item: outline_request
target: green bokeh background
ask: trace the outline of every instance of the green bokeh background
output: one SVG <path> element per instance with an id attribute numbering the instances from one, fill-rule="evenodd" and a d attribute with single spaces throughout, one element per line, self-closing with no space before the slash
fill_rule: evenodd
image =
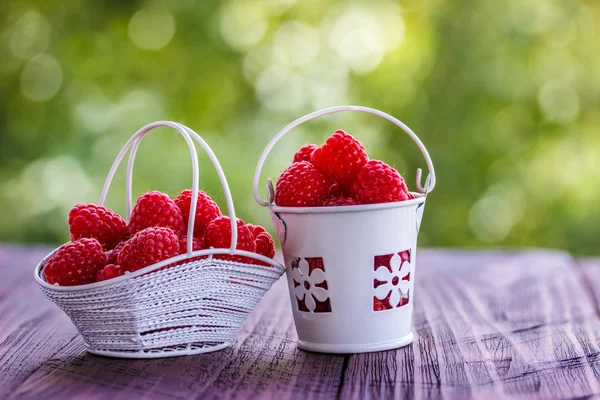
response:
<path id="1" fill-rule="evenodd" d="M 427 246 L 533 246 L 563 248 L 577 254 L 600 254 L 600 47 L 598 40 L 600 5 L 593 1 L 521 0 L 405 1 L 179 1 L 175 2 L 6 0 L 0 3 L 0 241 L 55 244 L 67 240 L 66 214 L 73 203 L 97 201 L 104 178 L 121 145 L 141 126 L 155 120 L 177 120 L 193 128 L 211 145 L 227 174 L 239 217 L 271 228 L 268 213 L 254 202 L 251 192 L 252 175 L 259 155 L 272 136 L 287 123 L 315 109 L 342 104 L 358 104 L 381 109 L 401 119 L 419 135 L 432 154 L 438 177 L 437 187 L 429 198 L 419 242 Z M 409 138 L 392 125 L 371 115 L 337 114 L 301 126 L 282 141 L 269 160 L 262 179 L 277 176 L 289 163 L 296 148 L 308 141 L 320 144 L 336 129 L 346 129 L 363 142 L 372 158 L 379 158 L 398 168 L 414 191 L 415 168 L 426 168 L 420 154 Z M 147 136 L 141 145 L 134 172 L 134 195 L 153 189 L 175 194 L 190 185 L 191 173 L 187 147 L 178 134 L 162 128 Z M 222 190 L 206 157 L 201 156 L 201 186 L 224 206 Z M 124 168 L 119 169 L 107 205 L 122 213 L 125 207 Z"/>

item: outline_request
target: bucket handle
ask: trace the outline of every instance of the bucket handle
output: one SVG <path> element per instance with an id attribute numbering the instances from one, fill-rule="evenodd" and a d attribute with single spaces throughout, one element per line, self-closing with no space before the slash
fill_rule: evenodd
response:
<path id="1" fill-rule="evenodd" d="M 392 116 L 384 112 L 372 108 L 360 106 L 335 106 L 310 113 L 290 123 L 277 133 L 267 145 L 260 157 L 255 171 L 253 183 L 253 194 L 256 201 L 261 205 L 265 207 L 271 205 L 274 199 L 272 183 L 271 179 L 268 180 L 267 190 L 268 200 L 266 201 L 261 198 L 258 192 L 260 177 L 264 163 L 267 157 L 275 145 L 283 136 L 296 127 L 310 120 L 329 114 L 347 111 L 353 111 L 367 113 L 375 115 L 387 120 L 400 128 L 415 142 L 422 154 L 426 162 L 429 173 L 426 179 L 424 187 L 421 185 L 422 171 L 419 167 L 416 172 L 416 187 L 420 193 L 427 194 L 434 189 L 436 182 L 434 167 L 430 156 L 424 145 L 418 137 L 409 127 L 399 120 Z"/>

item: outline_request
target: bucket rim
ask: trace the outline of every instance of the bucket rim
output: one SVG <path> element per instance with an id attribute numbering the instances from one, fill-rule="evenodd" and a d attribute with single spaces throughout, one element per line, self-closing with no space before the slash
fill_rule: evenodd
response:
<path id="1" fill-rule="evenodd" d="M 318 214 L 362 212 L 376 210 L 398 208 L 407 207 L 425 203 L 427 195 L 415 192 L 411 192 L 415 197 L 414 199 L 396 202 L 342 206 L 312 207 L 288 207 L 278 206 L 274 204 L 270 205 L 271 210 L 276 213 L 303 214 Z"/>

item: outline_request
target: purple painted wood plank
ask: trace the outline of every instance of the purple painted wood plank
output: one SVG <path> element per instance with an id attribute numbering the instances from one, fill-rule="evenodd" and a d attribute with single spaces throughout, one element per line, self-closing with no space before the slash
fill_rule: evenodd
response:
<path id="1" fill-rule="evenodd" d="M 583 258 L 577 260 L 577 265 L 579 268 L 583 285 L 590 293 L 596 306 L 597 311 L 600 316 L 600 258 Z"/>
<path id="2" fill-rule="evenodd" d="M 43 297 L 32 278 L 32 268 L 48 249 L 0 246 L 0 398 L 62 398 L 79 397 L 128 399 L 134 397 L 171 398 L 334 398 L 339 395 L 344 398 L 495 398 L 499 397 L 556 398 L 600 394 L 600 321 L 592 295 L 600 282 L 600 263 L 578 268 L 567 254 L 552 251 L 514 252 L 428 250 L 420 253 L 417 268 L 414 328 L 416 335 L 413 345 L 394 351 L 358 355 L 334 356 L 303 352 L 295 347 L 295 334 L 285 282 L 281 279 L 266 296 L 244 325 L 233 348 L 206 355 L 154 360 L 122 360 L 99 357 L 85 353 L 82 342 L 67 317 Z"/>
<path id="3" fill-rule="evenodd" d="M 537 251 L 525 253 L 493 252 L 449 252 L 429 253 L 418 267 L 414 327 L 417 338 L 412 347 L 393 352 L 356 355 L 350 356 L 341 395 L 350 398 L 396 398 L 405 396 L 419 398 L 478 398 L 482 399 L 512 397 L 527 398 L 560 398 L 583 397 L 600 393 L 599 375 L 600 359 L 600 322 L 596 315 L 589 295 L 582 286 L 570 256 L 561 252 Z"/>
<path id="4" fill-rule="evenodd" d="M 71 324 L 69 319 L 58 307 L 47 301 L 33 280 L 33 267 L 51 250 L 47 248 L 22 248 L 3 245 L 0 249 L 0 398 L 5 398 L 11 393 L 28 377 L 62 348 L 77 337 L 77 331 Z"/>

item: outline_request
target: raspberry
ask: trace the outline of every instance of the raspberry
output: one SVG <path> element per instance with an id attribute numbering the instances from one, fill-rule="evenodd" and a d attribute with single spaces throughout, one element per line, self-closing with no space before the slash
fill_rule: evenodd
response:
<path id="1" fill-rule="evenodd" d="M 253 234 L 255 238 L 261 233 L 265 233 L 266 231 L 263 226 L 258 225 L 246 224 L 246 225 L 250 230 Z"/>
<path id="2" fill-rule="evenodd" d="M 194 237 L 192 240 L 192 247 L 193 251 L 197 251 L 204 250 L 205 248 L 203 240 L 200 240 Z M 179 255 L 187 253 L 187 236 L 182 236 L 179 240 Z M 184 260 L 177 263 L 175 265 L 185 264 L 185 263 L 197 261 L 203 259 L 205 259 L 209 256 L 199 256 Z"/>
<path id="3" fill-rule="evenodd" d="M 406 262 L 406 261 L 410 262 L 410 250 L 406 250 L 402 252 L 401 251 L 400 255 L 402 263 Z"/>
<path id="4" fill-rule="evenodd" d="M 368 204 L 392 202 L 400 201 L 408 199 L 408 189 L 402 176 L 393 168 L 381 161 L 377 160 L 371 160 L 362 167 L 352 187 L 353 195 L 363 204 Z"/>
<path id="5" fill-rule="evenodd" d="M 166 194 L 156 191 L 146 193 L 139 197 L 133 209 L 129 223 L 129 232 L 133 235 L 149 227 L 164 227 L 171 228 L 176 235 L 181 235 L 184 231 L 184 223 L 181 211 L 173 201 Z"/>
<path id="6" fill-rule="evenodd" d="M 408 193 L 408 199 L 411 200 L 416 198 L 416 197 L 413 193 L 409 192 Z"/>
<path id="7" fill-rule="evenodd" d="M 105 250 L 109 250 L 115 247 L 118 243 L 124 239 L 127 232 L 126 222 L 116 213 L 102 206 L 90 203 L 85 205 L 80 203 L 75 205 L 70 211 L 68 217 L 68 221 L 70 233 L 70 240 L 73 241 L 83 238 L 94 238 L 98 240 Z"/>
<path id="8" fill-rule="evenodd" d="M 271 235 L 267 232 L 262 232 L 257 235 L 255 239 L 256 248 L 255 252 L 266 257 L 273 259 L 275 256 L 275 244 L 273 239 Z M 271 266 L 271 265 L 265 262 L 254 259 L 253 263 L 258 265 Z"/>
<path id="9" fill-rule="evenodd" d="M 121 250 L 127 242 L 128 241 L 123 241 L 116 245 L 116 246 L 113 250 L 107 253 L 107 264 L 118 264 L 118 255 Z"/>
<path id="10" fill-rule="evenodd" d="M 194 230 L 194 236 L 201 237 L 209 223 L 216 218 L 222 215 L 218 205 L 203 190 L 198 190 L 198 196 L 197 207 L 195 215 Z M 181 192 L 174 202 L 180 210 L 184 221 L 184 225 L 187 233 L 192 194 L 192 190 L 187 189 Z"/>
<path id="11" fill-rule="evenodd" d="M 374 296 L 373 299 L 374 303 L 373 304 L 373 310 L 375 311 L 379 311 L 388 310 L 393 308 L 389 303 L 390 294 L 389 296 L 388 296 L 382 300 L 379 299 Z"/>
<path id="12" fill-rule="evenodd" d="M 368 162 L 369 158 L 364 148 L 357 139 L 342 130 L 338 130 L 331 136 L 327 140 L 324 144 L 312 153 L 311 160 L 315 166 L 329 175 L 342 185 L 347 186 L 352 184 L 363 165 Z"/>
<path id="13" fill-rule="evenodd" d="M 62 286 L 66 286 L 81 285 L 91 283 L 95 281 L 97 271 L 103 268 L 106 263 L 106 256 L 99 241 L 92 238 L 83 238 L 78 240 L 62 245 L 48 261 L 44 267 L 43 271 L 46 281 L 51 284 L 58 284 Z"/>
<path id="14" fill-rule="evenodd" d="M 335 182 L 330 186 L 329 191 L 329 196 L 332 197 L 351 197 L 349 188 L 340 184 L 336 182 Z"/>
<path id="15" fill-rule="evenodd" d="M 96 276 L 96 281 L 98 282 L 118 277 L 124 275 L 125 270 L 118 265 L 117 265 L 111 263 L 106 265 L 103 269 L 97 271 Z"/>
<path id="16" fill-rule="evenodd" d="M 351 197 L 333 197 L 324 201 L 322 205 L 327 207 L 328 206 L 343 206 L 360 205 L 360 202 L 359 202 L 355 199 Z"/>
<path id="17" fill-rule="evenodd" d="M 170 228 L 160 227 L 151 227 L 140 231 L 127 241 L 119 253 L 118 258 L 118 262 L 124 270 L 132 272 L 180 254 L 179 243 L 179 239 L 175 233 Z"/>
<path id="18" fill-rule="evenodd" d="M 221 216 L 212 221 L 207 228 L 205 235 L 205 246 L 208 248 L 229 248 L 231 245 L 231 224 L 229 216 Z M 255 245 L 254 236 L 250 229 L 244 225 L 243 221 L 239 220 L 237 222 L 238 234 L 237 249 L 255 252 Z M 246 263 L 252 263 L 246 257 L 235 255 L 215 255 L 214 258 Z"/>
<path id="19" fill-rule="evenodd" d="M 317 169 L 315 166 L 308 162 L 302 161 L 303 162 L 294 163 L 281 174 L 277 182 L 276 187 L 275 203 L 280 206 L 297 207 L 311 207 L 320 205 L 328 194 L 331 183 L 327 176 Z"/>
<path id="20" fill-rule="evenodd" d="M 293 162 L 298 162 L 305 161 L 310 162 L 311 160 L 311 156 L 314 150 L 315 150 L 319 147 L 318 146 L 314 144 L 305 144 L 295 153 L 293 158 Z"/>

